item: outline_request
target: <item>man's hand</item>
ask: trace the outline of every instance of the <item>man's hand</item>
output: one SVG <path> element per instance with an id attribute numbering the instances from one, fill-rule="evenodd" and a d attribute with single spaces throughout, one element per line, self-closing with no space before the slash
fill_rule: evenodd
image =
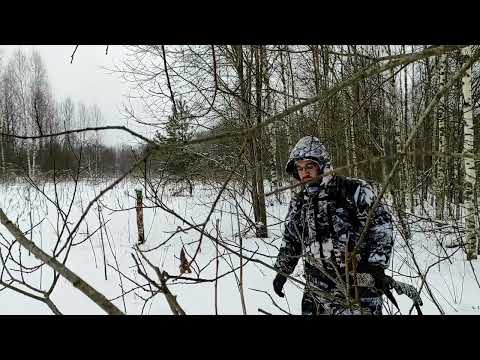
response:
<path id="1" fill-rule="evenodd" d="M 275 278 L 273 282 L 273 287 L 275 292 L 279 297 L 283 297 L 285 296 L 283 292 L 282 291 L 284 285 L 287 279 L 286 277 L 278 273 Z"/>

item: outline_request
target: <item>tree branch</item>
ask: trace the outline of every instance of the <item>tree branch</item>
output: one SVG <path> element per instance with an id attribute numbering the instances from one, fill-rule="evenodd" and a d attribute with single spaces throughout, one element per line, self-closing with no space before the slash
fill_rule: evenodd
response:
<path id="1" fill-rule="evenodd" d="M 31 241 L 27 239 L 21 231 L 5 214 L 1 208 L 0 210 L 0 221 L 15 238 L 21 246 L 25 248 L 35 255 L 34 256 L 50 267 L 83 293 L 106 312 L 110 315 L 122 315 L 123 313 L 102 294 L 96 290 L 85 281 L 66 267 L 57 260 L 44 252 Z"/>
<path id="2" fill-rule="evenodd" d="M 71 59 L 70 64 L 72 64 L 74 59 L 75 54 L 79 46 L 80 45 L 76 45 L 74 50 L 71 56 Z"/>

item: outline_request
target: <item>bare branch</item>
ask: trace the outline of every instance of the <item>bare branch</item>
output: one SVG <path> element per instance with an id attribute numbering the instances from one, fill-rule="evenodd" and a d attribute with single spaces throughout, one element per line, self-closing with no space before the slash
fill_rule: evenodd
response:
<path id="1" fill-rule="evenodd" d="M 32 241 L 28 240 L 16 225 L 8 219 L 2 209 L 0 209 L 0 221 L 16 239 L 20 245 L 30 251 L 36 257 L 58 273 L 88 297 L 106 312 L 111 315 L 122 315 L 123 313 L 102 294 L 96 290 L 85 281 L 66 267 L 57 260 L 47 254 L 33 243 Z"/>
<path id="2" fill-rule="evenodd" d="M 76 45 L 74 50 L 71 56 L 71 59 L 70 64 L 72 64 L 74 59 L 75 54 L 79 46 L 80 45 Z"/>

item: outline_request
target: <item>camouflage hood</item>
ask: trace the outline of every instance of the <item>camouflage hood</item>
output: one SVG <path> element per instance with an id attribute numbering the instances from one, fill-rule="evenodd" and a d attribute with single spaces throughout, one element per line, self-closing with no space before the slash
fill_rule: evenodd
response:
<path id="1" fill-rule="evenodd" d="M 305 136 L 299 140 L 290 153 L 286 166 L 286 172 L 300 181 L 295 165 L 295 161 L 309 159 L 318 163 L 322 173 L 333 170 L 331 163 L 330 156 L 325 146 L 320 141 L 318 138 L 311 136 Z M 326 177 L 330 179 L 330 176 Z"/>

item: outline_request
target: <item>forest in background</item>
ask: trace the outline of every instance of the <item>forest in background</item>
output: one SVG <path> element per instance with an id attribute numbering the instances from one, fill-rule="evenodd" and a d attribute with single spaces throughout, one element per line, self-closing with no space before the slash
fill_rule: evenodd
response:
<path id="1" fill-rule="evenodd" d="M 284 168 L 289 151 L 298 139 L 306 135 L 317 136 L 327 145 L 338 173 L 363 178 L 378 184 L 383 183 L 400 155 L 402 159 L 392 179 L 399 211 L 415 212 L 417 206 L 426 201 L 436 207 L 436 219 L 460 218 L 466 184 L 473 185 L 473 202 L 476 206 L 479 161 L 474 161 L 474 180 L 465 174 L 465 153 L 476 156 L 479 150 L 478 109 L 478 65 L 474 63 L 465 76 L 453 78 L 468 58 L 476 51 L 476 47 L 431 47 L 424 45 L 313 45 L 299 46 L 277 45 L 246 45 L 177 46 L 143 45 L 127 47 L 127 56 L 114 71 L 136 89 L 135 97 L 143 103 L 142 111 L 125 106 L 125 116 L 151 129 L 152 136 L 143 146 L 114 148 L 103 145 L 100 131 L 70 131 L 105 126 L 99 106 L 75 105 L 71 99 L 56 102 L 50 89 L 46 70 L 38 53 L 33 52 L 28 58 L 20 49 L 1 66 L 0 127 L 1 138 L 0 163 L 3 180 L 11 174 L 49 174 L 61 179 L 61 173 L 78 174 L 79 178 L 118 177 L 147 153 L 151 154 L 136 171 L 167 180 L 220 181 L 227 177 L 229 165 L 237 158 L 243 143 L 237 135 L 244 129 L 258 127 L 251 137 L 245 137 L 245 148 L 234 179 L 243 182 L 250 194 L 257 224 L 265 224 L 265 193 L 289 184 Z M 226 132 L 237 133 L 235 138 L 224 136 L 213 142 L 204 143 L 197 140 Z M 382 71 L 370 71 L 386 61 L 399 63 Z M 152 151 L 158 144 L 168 144 L 170 148 Z M 435 101 L 436 94 L 448 84 L 443 96 Z M 258 236 L 266 235 L 266 229 L 259 227 Z M 278 121 L 269 121 L 277 114 L 283 114 Z M 62 133 L 64 135 L 43 137 L 43 134 Z M 413 128 L 416 133 L 406 146 Z M 465 100 L 466 90 L 472 99 Z M 432 100 L 436 105 L 427 111 Z M 463 84 L 467 76 L 470 84 Z M 310 107 L 302 104 L 311 101 Z"/>
<path id="2" fill-rule="evenodd" d="M 113 181 L 91 201 L 74 227 L 57 240 L 67 246 L 73 239 L 86 214 L 102 195 L 127 177 L 138 179 L 151 206 L 168 211 L 162 197 L 165 189 L 173 184 L 191 194 L 196 184 L 209 184 L 218 190 L 218 196 L 202 226 L 191 224 L 189 230 L 200 231 L 199 250 L 203 235 L 217 242 L 206 227 L 219 199 L 228 192 L 233 199 L 240 196 L 248 198 L 252 212 L 240 210 L 257 238 L 268 238 L 266 202 L 287 200 L 286 193 L 297 188 L 284 170 L 289 151 L 298 139 L 306 135 L 318 136 L 329 149 L 336 173 L 366 179 L 377 186 L 380 201 L 390 203 L 400 235 L 408 243 L 415 225 L 423 221 L 434 224 L 439 246 L 443 249 L 462 248 L 468 260 L 476 259 L 478 252 L 478 209 L 477 205 L 479 137 L 478 118 L 479 82 L 478 61 L 480 50 L 478 46 L 374 45 L 168 45 L 127 46 L 128 54 L 115 71 L 136 90 L 131 96 L 142 103 L 142 111 L 125 105 L 125 117 L 150 129 L 146 137 L 124 127 L 145 145 L 120 149 L 108 149 L 101 144 L 101 132 L 116 128 L 101 124 L 101 114 L 95 107 L 75 106 L 68 100 L 56 104 L 49 92 L 47 78 L 38 56 L 32 55 L 30 59 L 18 53 L 0 68 L 2 75 L 0 124 L 2 180 L 26 177 L 31 181 L 58 181 L 57 171 L 62 170 L 75 182 L 83 178 L 106 177 Z M 194 263 L 198 249 L 186 263 Z M 139 254 L 137 266 L 144 259 Z"/>
<path id="3" fill-rule="evenodd" d="M 140 88 L 139 97 L 143 99 L 148 120 L 139 120 L 166 131 L 166 135 L 157 136 L 157 143 L 178 144 L 174 151 L 153 152 L 161 163 L 146 168 L 190 178 L 222 178 L 241 151 L 245 129 L 256 128 L 251 137 L 244 137 L 246 147 L 238 167 L 240 178 L 250 193 L 256 224 L 265 224 L 265 191 L 272 192 L 289 182 L 284 169 L 289 151 L 298 139 L 306 135 L 315 135 L 324 142 L 332 155 L 338 173 L 365 179 L 383 185 L 394 167 L 392 194 L 397 211 L 404 215 L 416 213 L 425 203 L 435 206 L 435 220 L 451 219 L 457 221 L 462 217 L 462 209 L 469 208 L 471 213 L 476 213 L 479 139 L 478 119 L 479 75 L 477 62 L 459 74 L 465 64 L 479 49 L 474 46 L 445 47 L 406 45 L 397 46 L 323 45 L 293 46 L 238 45 L 230 46 L 132 46 L 123 67 L 118 69 L 125 79 Z M 193 140 L 209 137 L 215 140 L 207 145 L 202 142 L 182 147 Z M 266 229 L 259 227 L 257 233 L 261 238 Z M 385 62 L 389 65 L 378 71 Z M 409 231 L 405 220 L 405 233 Z M 270 188 L 265 190 L 265 180 Z"/>
<path id="4" fill-rule="evenodd" d="M 112 147 L 104 144 L 101 133 L 92 131 L 92 132 L 73 133 L 45 138 L 41 135 L 62 132 L 77 129 L 102 126 L 106 124 L 101 110 L 97 104 L 85 104 L 70 98 L 58 99 L 52 91 L 47 70 L 39 52 L 35 51 L 28 53 L 19 48 L 8 58 L 0 56 L 0 182 L 17 177 L 27 176 L 31 178 L 50 176 L 55 172 L 57 179 L 72 179 L 71 175 L 79 172 L 82 178 L 91 178 L 103 176 L 111 177 L 117 175 L 126 169 L 132 152 L 129 146 Z M 21 137 L 38 136 L 38 139 L 27 139 Z"/>

